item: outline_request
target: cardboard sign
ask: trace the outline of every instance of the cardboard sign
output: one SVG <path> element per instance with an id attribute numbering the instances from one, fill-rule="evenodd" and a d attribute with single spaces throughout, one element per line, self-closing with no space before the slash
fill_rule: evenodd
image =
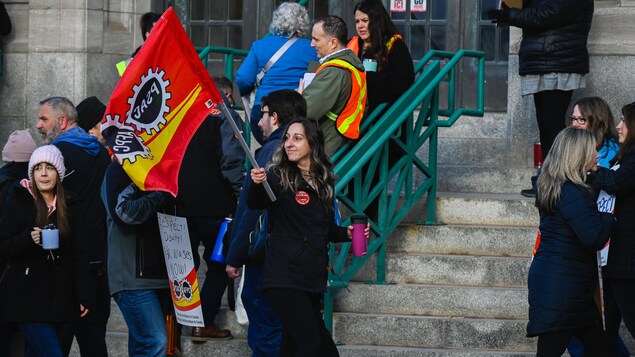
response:
<path id="1" fill-rule="evenodd" d="M 599 193 L 597 201 L 598 209 L 599 212 L 604 212 L 613 213 L 615 204 L 615 196 L 607 194 L 605 191 L 601 190 Z M 598 257 L 600 266 L 606 266 L 608 259 L 610 239 L 600 251 Z M 612 166 L 610 170 L 616 171 L 620 166 L 619 164 Z"/>
<path id="2" fill-rule="evenodd" d="M 187 225 L 187 220 L 184 218 L 160 213 L 157 212 L 160 232 L 168 275 L 170 283 L 171 294 L 177 320 L 180 324 L 189 326 L 204 327 L 204 323 L 201 305 L 199 284 L 198 284 L 191 245 Z"/>

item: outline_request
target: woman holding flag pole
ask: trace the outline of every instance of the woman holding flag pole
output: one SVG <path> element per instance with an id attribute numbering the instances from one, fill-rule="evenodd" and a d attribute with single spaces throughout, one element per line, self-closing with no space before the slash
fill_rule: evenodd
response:
<path id="1" fill-rule="evenodd" d="M 558 134 L 544 164 L 537 185 L 538 191 L 536 203 L 540 213 L 540 223 L 541 241 L 531 265 L 528 278 L 529 298 L 529 319 L 527 330 L 527 337 L 539 336 L 537 356 L 562 356 L 572 336 L 576 336 L 582 343 L 587 356 L 603 356 L 601 318 L 593 297 L 597 287 L 596 251 L 602 248 L 609 239 L 615 219 L 610 213 L 597 212 L 596 194 L 586 183 L 587 172 L 597 170 L 597 154 L 595 139 L 589 131 L 568 127 Z"/>

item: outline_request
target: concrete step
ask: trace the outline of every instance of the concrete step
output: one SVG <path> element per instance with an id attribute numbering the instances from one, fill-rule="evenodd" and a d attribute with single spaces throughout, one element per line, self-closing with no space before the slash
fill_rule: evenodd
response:
<path id="1" fill-rule="evenodd" d="M 334 310 L 338 312 L 388 314 L 415 316 L 464 317 L 514 319 L 527 319 L 527 288 L 468 287 L 464 286 L 412 284 L 393 284 L 379 285 L 351 282 L 348 287 L 349 290 L 344 289 L 337 295 Z"/>
<path id="2" fill-rule="evenodd" d="M 345 345 L 337 347 L 341 357 L 384 357 L 388 356 L 393 357 L 531 357 L 536 355 L 534 353 L 483 351 L 472 351 L 461 349 L 433 349 L 394 347 L 375 346 L 351 345 Z"/>
<path id="3" fill-rule="evenodd" d="M 531 187 L 531 176 L 535 175 L 535 170 L 531 167 L 505 167 L 491 166 L 463 164 L 458 164 L 440 163 L 437 168 L 438 172 L 437 187 L 438 191 L 449 192 L 494 193 L 519 195 L 522 189 L 526 189 Z"/>
<path id="4" fill-rule="evenodd" d="M 413 253 L 483 255 L 490 256 L 530 257 L 536 237 L 537 228 L 528 226 L 524 227 L 500 226 L 450 225 L 442 225 L 430 226 L 405 224 L 399 226 L 387 240 L 387 248 L 388 252 L 405 253 Z"/>
<path id="5" fill-rule="evenodd" d="M 229 310 L 228 306 L 222 306 L 216 319 L 216 322 L 219 327 L 230 330 L 235 338 L 247 338 L 247 326 L 243 326 L 237 323 L 236 317 L 234 312 Z M 115 333 L 120 333 L 127 334 L 128 330 L 127 326 L 122 314 L 114 300 L 111 300 L 111 312 L 107 327 L 107 331 Z M 191 327 L 185 327 L 183 334 L 190 335 Z M 224 301 L 226 301 L 224 297 Z"/>
<path id="6" fill-rule="evenodd" d="M 489 194 L 451 193 L 439 193 L 437 199 L 437 219 L 438 223 L 453 224 L 476 225 L 532 226 L 537 226 L 539 222 L 538 210 L 534 206 L 534 199 L 526 198 L 519 195 Z"/>
<path id="7" fill-rule="evenodd" d="M 391 315 L 338 313 L 335 318 L 334 339 L 345 344 L 422 348 L 474 350 L 528 352 L 535 350 L 536 339 L 525 338 L 527 320 L 499 319 L 448 318 Z"/>
<path id="8" fill-rule="evenodd" d="M 453 256 L 447 255 L 391 253 L 389 252 L 386 263 L 386 281 L 404 284 L 428 284 L 501 287 L 526 287 L 528 270 L 530 258 L 504 257 L 473 256 L 457 255 Z M 373 256 L 368 264 L 364 265 L 355 277 L 355 281 L 371 281 L 376 279 L 376 260 Z"/>

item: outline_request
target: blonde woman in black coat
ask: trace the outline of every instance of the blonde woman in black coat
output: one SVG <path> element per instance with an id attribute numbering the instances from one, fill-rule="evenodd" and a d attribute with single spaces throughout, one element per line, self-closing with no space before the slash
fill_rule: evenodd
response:
<path id="1" fill-rule="evenodd" d="M 596 203 L 597 195 L 586 183 L 587 171 L 596 171 L 598 155 L 594 138 L 590 131 L 568 127 L 557 136 L 551 151 L 544 162 L 543 169 L 537 183 L 538 187 L 536 203 L 540 213 L 540 223 L 541 241 L 529 271 L 528 283 L 529 295 L 529 319 L 527 330 L 527 337 L 538 336 L 537 357 L 562 356 L 572 336 L 576 336 L 583 344 L 586 356 L 602 356 L 602 334 L 600 314 L 592 297 L 598 286 L 596 252 L 608 242 L 615 219 L 610 213 L 598 212 Z"/>

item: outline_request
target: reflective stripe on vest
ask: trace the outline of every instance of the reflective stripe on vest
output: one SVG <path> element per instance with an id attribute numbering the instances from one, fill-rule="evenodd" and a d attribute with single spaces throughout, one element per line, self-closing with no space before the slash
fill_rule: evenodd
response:
<path id="1" fill-rule="evenodd" d="M 352 83 L 351 94 L 344 108 L 341 113 L 337 114 L 330 111 L 325 116 L 335 122 L 337 130 L 344 136 L 351 139 L 357 139 L 359 136 L 359 128 L 364 112 L 365 107 L 367 90 L 366 83 L 366 73 L 359 70 L 349 63 L 340 59 L 333 59 L 322 64 L 316 72 L 316 76 L 323 67 L 332 66 L 347 69 L 351 74 L 351 81 Z"/>

